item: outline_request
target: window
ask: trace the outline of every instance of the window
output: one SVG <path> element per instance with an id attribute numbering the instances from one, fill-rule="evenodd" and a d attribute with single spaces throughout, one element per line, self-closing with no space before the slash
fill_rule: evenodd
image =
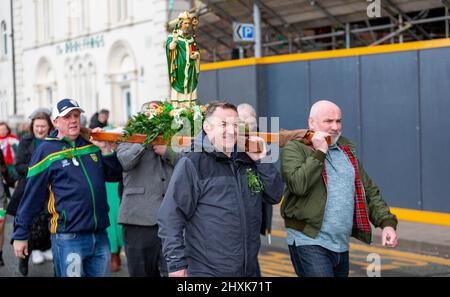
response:
<path id="1" fill-rule="evenodd" d="M 47 102 L 49 106 L 53 106 L 53 89 L 50 87 L 46 87 L 46 94 L 47 98 L 46 102 Z"/>
<path id="2" fill-rule="evenodd" d="M 117 0 L 117 18 L 118 22 L 120 22 L 126 20 L 128 15 L 126 14 L 128 13 L 127 8 L 127 0 Z"/>
<path id="3" fill-rule="evenodd" d="M 56 80 L 54 72 L 52 67 L 48 59 L 43 56 L 39 61 L 36 73 L 36 94 L 38 101 L 39 106 L 47 107 L 51 108 L 53 103 L 54 95 L 56 88 Z"/>
<path id="4" fill-rule="evenodd" d="M 68 0 L 69 18 L 69 35 L 83 33 L 87 31 L 89 26 L 88 22 L 89 16 L 88 5 L 87 0 Z"/>
<path id="5" fill-rule="evenodd" d="M 8 106 L 8 95 L 7 97 L 8 92 L 5 90 L 0 89 L 0 120 L 8 120 L 8 111 L 9 113 Z"/>
<path id="6" fill-rule="evenodd" d="M 0 56 L 6 56 L 8 53 L 8 39 L 7 26 L 5 21 L 2 21 L 0 27 L 1 37 L 1 43 L 0 41 L 1 47 L 0 52 Z"/>
<path id="7" fill-rule="evenodd" d="M 88 114 L 94 113 L 96 110 L 96 102 L 97 84 L 96 67 L 94 61 L 90 55 L 87 55 L 83 57 L 78 56 L 73 59 L 67 59 L 65 68 L 66 90 L 68 96 L 77 100 L 86 112 Z"/>
<path id="8" fill-rule="evenodd" d="M 53 4 L 51 0 L 35 0 L 35 12 L 36 42 L 40 43 L 41 42 L 45 42 L 51 39 L 53 31 L 52 28 L 52 4 Z"/>
<path id="9" fill-rule="evenodd" d="M 131 5 L 131 0 L 109 0 L 109 8 L 110 20 L 112 24 L 114 24 L 124 22 L 128 20 L 129 18 L 130 9 L 129 5 Z"/>

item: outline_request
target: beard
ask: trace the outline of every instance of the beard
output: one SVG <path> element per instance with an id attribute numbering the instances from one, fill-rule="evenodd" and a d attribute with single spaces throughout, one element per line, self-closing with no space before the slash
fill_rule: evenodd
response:
<path id="1" fill-rule="evenodd" d="M 337 142 L 341 136 L 342 132 L 340 132 L 335 136 L 331 136 L 332 138 L 332 142 L 330 146 L 332 146 L 336 145 Z"/>

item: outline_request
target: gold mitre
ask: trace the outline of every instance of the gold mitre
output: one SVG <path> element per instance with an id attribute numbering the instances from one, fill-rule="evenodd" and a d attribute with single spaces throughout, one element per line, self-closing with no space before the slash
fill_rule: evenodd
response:
<path id="1" fill-rule="evenodd" d="M 184 21 L 186 20 L 191 21 L 191 17 L 192 18 L 188 11 L 183 11 L 185 12 L 180 13 L 178 17 L 179 21 Z"/>

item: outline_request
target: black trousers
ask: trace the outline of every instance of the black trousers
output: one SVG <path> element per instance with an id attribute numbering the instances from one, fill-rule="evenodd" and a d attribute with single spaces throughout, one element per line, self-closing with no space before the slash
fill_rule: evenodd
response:
<path id="1" fill-rule="evenodd" d="M 154 277 L 167 276 L 167 265 L 162 253 L 162 249 L 161 242 L 157 234 L 158 232 L 158 225 L 152 226 L 143 226 L 123 224 L 123 238 L 127 260 L 128 269 L 130 277 Z"/>

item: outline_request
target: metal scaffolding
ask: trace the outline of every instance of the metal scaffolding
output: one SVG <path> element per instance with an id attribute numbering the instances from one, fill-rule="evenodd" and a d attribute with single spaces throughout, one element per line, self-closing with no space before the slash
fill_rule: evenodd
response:
<path id="1" fill-rule="evenodd" d="M 201 22 L 199 28 L 198 41 L 205 53 L 201 57 L 206 61 L 221 61 L 236 58 L 231 52 L 239 50 L 241 59 L 245 48 L 246 57 L 283 54 L 377 45 L 381 44 L 449 37 L 450 31 L 450 0 L 385 0 L 379 1 L 382 13 L 381 17 L 372 18 L 368 16 L 368 6 L 370 2 L 359 0 L 212 0 L 197 0 L 197 6 L 190 11 L 201 16 Z M 251 23 L 256 23 L 256 30 L 261 29 L 261 54 L 258 54 L 253 43 L 238 43 L 233 41 L 232 22 Z"/>

